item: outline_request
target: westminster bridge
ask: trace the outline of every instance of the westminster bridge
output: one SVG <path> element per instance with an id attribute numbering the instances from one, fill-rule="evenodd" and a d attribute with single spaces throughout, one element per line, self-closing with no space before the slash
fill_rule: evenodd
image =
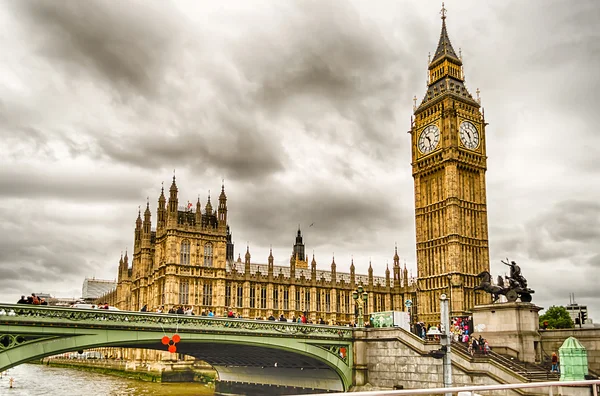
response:
<path id="1" fill-rule="evenodd" d="M 301 324 L 275 321 L 262 321 L 196 316 L 119 311 L 74 309 L 48 306 L 0 304 L 0 372 L 25 362 L 63 353 L 101 347 L 143 348 L 166 351 L 169 345 L 162 342 L 165 336 L 172 344 L 176 333 L 181 339 L 175 344 L 176 352 L 192 356 L 211 364 L 218 374 L 218 381 L 307 389 L 336 391 L 359 390 L 365 385 L 389 389 L 400 386 L 407 388 L 423 388 L 440 387 L 443 383 L 443 371 L 442 360 L 434 359 L 431 353 L 441 348 L 438 342 L 424 341 L 410 333 L 398 328 L 370 329 Z M 458 386 L 512 384 L 532 381 L 527 374 L 493 358 L 472 356 L 463 348 L 452 347 L 453 383 Z M 575 336 L 587 346 L 591 371 L 599 372 L 600 331 L 594 328 L 539 332 L 548 352 L 554 350 L 569 336 Z M 524 391 L 512 395 L 528 393 Z"/>
<path id="2" fill-rule="evenodd" d="M 76 309 L 51 306 L 0 304 L 0 372 L 25 362 L 63 353 L 101 347 L 141 348 L 167 351 L 170 346 L 176 346 L 176 352 L 195 357 L 212 365 L 221 381 L 257 383 L 267 385 L 338 391 L 345 391 L 352 385 L 353 359 L 353 328 L 302 324 L 274 321 L 262 321 L 225 318 L 93 309 Z"/>

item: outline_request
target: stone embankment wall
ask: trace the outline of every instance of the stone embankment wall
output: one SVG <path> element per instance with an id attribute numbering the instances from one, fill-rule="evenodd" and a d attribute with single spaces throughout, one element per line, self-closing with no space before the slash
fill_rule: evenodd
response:
<path id="1" fill-rule="evenodd" d="M 45 358 L 40 363 L 53 366 L 73 368 L 90 370 L 96 372 L 154 382 L 192 382 L 197 381 L 205 383 L 213 382 L 216 374 L 211 366 L 194 367 L 191 363 L 187 364 L 180 362 L 169 365 L 168 366 L 159 362 L 147 363 L 135 362 L 111 359 L 79 359 L 57 358 Z"/>
<path id="2" fill-rule="evenodd" d="M 600 375 L 600 328 L 580 328 L 568 329 L 546 330 L 540 330 L 541 336 L 541 340 L 542 354 L 549 357 L 555 350 L 557 352 L 565 340 L 571 336 L 575 338 L 586 348 L 588 357 L 588 366 L 591 371 L 597 375 Z"/>
<path id="3" fill-rule="evenodd" d="M 401 386 L 405 389 L 410 389 L 443 387 L 443 367 L 441 359 L 434 359 L 426 354 L 440 348 L 439 343 L 431 342 L 425 342 L 414 335 L 401 329 L 369 329 L 362 331 L 357 331 L 355 335 L 355 386 L 353 390 L 382 389 L 390 389 Z M 513 372 L 494 362 L 480 359 L 475 359 L 459 351 L 453 351 L 452 358 L 453 386 L 493 385 L 526 382 L 525 378 Z M 494 391 L 494 395 L 505 396 L 548 394 L 548 389 L 542 388 L 528 390 L 516 391 Z"/>

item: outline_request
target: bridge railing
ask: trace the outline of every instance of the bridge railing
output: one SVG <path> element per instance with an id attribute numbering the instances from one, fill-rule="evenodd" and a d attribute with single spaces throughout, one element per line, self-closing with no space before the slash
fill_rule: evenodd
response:
<path id="1" fill-rule="evenodd" d="M 353 392 L 352 396 L 384 396 L 407 395 L 437 395 L 441 394 L 450 395 L 477 395 L 477 392 L 487 392 L 503 390 L 529 389 L 536 388 L 536 394 L 546 394 L 553 396 L 555 391 L 557 391 L 561 388 L 575 388 L 591 389 L 592 396 L 598 396 L 600 380 L 584 380 L 580 381 L 557 381 L 513 384 L 489 385 L 442 388 L 415 389 L 405 390 L 369 391 Z M 316 394 L 312 396 L 346 395 L 346 393 L 328 393 L 326 394 Z M 563 389 L 559 394 L 570 395 L 567 390 Z M 572 394 L 582 394 L 578 392 Z"/>
<path id="2" fill-rule="evenodd" d="M 184 330 L 188 332 L 226 332 L 270 334 L 345 339 L 352 339 L 353 328 L 347 327 L 319 325 L 312 325 L 275 321 L 270 321 L 187 315 L 92 309 L 71 308 L 22 304 L 0 304 L 0 324 L 13 324 L 39 326 L 45 324 L 59 325 L 63 327 L 81 327 L 85 324 L 110 328 L 156 328 L 164 330 Z"/>

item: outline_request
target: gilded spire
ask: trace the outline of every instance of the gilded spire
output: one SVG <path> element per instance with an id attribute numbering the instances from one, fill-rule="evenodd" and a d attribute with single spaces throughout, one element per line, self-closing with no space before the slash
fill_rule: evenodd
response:
<path id="1" fill-rule="evenodd" d="M 136 228 L 141 228 L 142 223 L 141 214 L 141 208 L 142 207 L 138 206 L 138 215 L 136 221 Z"/>
<path id="2" fill-rule="evenodd" d="M 147 204 L 144 214 L 145 212 L 145 217 L 148 216 L 150 216 L 151 213 L 149 207 L 149 197 L 147 197 Z"/>
<path id="3" fill-rule="evenodd" d="M 172 184 L 170 188 L 170 191 L 172 195 L 177 193 L 177 189 L 176 182 L 175 174 L 173 175 Z"/>
<path id="4" fill-rule="evenodd" d="M 447 31 L 446 26 L 446 13 L 447 11 L 444 6 L 444 3 L 442 3 L 442 8 L 440 12 L 442 21 L 442 28 L 438 45 L 433 58 L 431 62 L 435 62 L 436 60 L 441 58 L 445 56 L 449 56 L 453 57 L 458 60 L 460 60 L 453 48 L 450 41 Z"/>
<path id="5" fill-rule="evenodd" d="M 161 182 L 161 193 L 159 197 L 159 203 L 165 204 L 166 200 L 164 193 L 164 182 Z"/>
<path id="6" fill-rule="evenodd" d="M 207 215 L 211 215 L 213 211 L 212 204 L 211 205 L 210 189 L 208 193 L 208 198 L 207 203 L 205 207 L 205 212 Z"/>
<path id="7" fill-rule="evenodd" d="M 221 194 L 220 192 L 219 200 L 226 200 L 226 195 L 224 191 L 224 178 L 222 181 L 222 185 Z"/>
<path id="8" fill-rule="evenodd" d="M 479 105 L 468 91 L 464 84 L 464 75 L 462 67 L 462 61 L 453 48 L 449 38 L 446 23 L 446 10 L 444 4 L 442 3 L 441 17 L 442 21 L 442 26 L 439 40 L 437 48 L 428 66 L 428 75 L 427 82 L 428 88 L 424 98 L 419 106 L 413 105 L 415 116 L 422 112 L 441 97 L 450 95 L 472 106 L 479 107 Z"/>

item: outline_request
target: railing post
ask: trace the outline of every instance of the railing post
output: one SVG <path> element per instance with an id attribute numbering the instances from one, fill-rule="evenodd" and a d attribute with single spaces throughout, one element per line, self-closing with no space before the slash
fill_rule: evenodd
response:
<path id="1" fill-rule="evenodd" d="M 597 384 L 593 384 L 592 386 L 592 390 L 593 396 L 598 396 L 598 386 Z"/>
<path id="2" fill-rule="evenodd" d="M 443 359 L 443 374 L 444 388 L 451 388 L 453 383 L 452 377 L 451 352 L 451 339 L 449 314 L 449 301 L 445 294 L 440 295 L 440 299 L 441 331 L 442 332 L 441 339 L 441 345 L 447 347 Z M 445 396 L 452 396 L 453 392 L 447 392 Z"/>
<path id="3" fill-rule="evenodd" d="M 553 396 L 553 388 L 551 385 L 549 388 L 549 396 Z"/>

